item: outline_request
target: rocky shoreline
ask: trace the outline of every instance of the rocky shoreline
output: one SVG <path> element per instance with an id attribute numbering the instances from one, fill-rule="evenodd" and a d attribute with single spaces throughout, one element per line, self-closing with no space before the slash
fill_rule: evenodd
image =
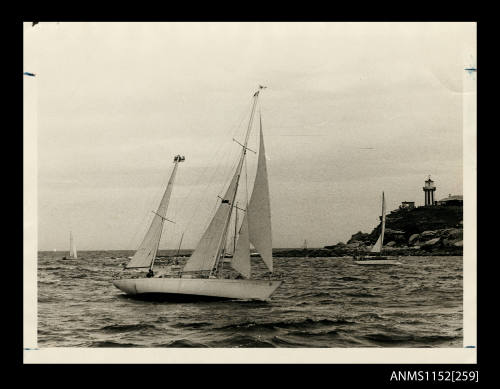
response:
<path id="1" fill-rule="evenodd" d="M 358 255 L 368 251 L 351 248 L 330 246 L 327 248 L 295 249 L 277 249 L 273 250 L 273 257 L 341 257 Z M 411 247 L 403 248 L 392 248 L 384 249 L 384 253 L 389 255 L 408 256 L 462 256 L 463 252 L 461 247 L 436 248 L 429 250 Z"/>
<path id="2" fill-rule="evenodd" d="M 413 256 L 463 256 L 463 206 L 456 205 L 454 206 L 434 206 L 420 207 L 409 209 L 403 207 L 393 211 L 386 216 L 386 225 L 383 251 L 390 255 Z M 282 256 L 334 256 L 350 256 L 368 252 L 376 241 L 380 233 L 381 223 L 369 233 L 357 232 L 351 236 L 347 243 L 339 242 L 334 245 L 330 245 L 320 249 L 309 249 L 277 250 L 273 255 L 277 257 Z"/>
<path id="3" fill-rule="evenodd" d="M 386 217 L 386 227 L 383 252 L 388 255 L 409 256 L 463 256 L 463 206 L 456 205 L 454 206 L 439 206 L 419 207 L 410 209 L 400 208 L 389 213 Z M 274 248 L 273 257 L 339 257 L 359 255 L 368 252 L 376 241 L 380 233 L 381 223 L 369 233 L 357 232 L 346 243 L 340 242 L 320 248 Z M 174 256 L 175 250 L 162 250 L 163 256 L 167 258 Z M 189 256 L 192 250 L 181 250 L 180 256 Z"/>

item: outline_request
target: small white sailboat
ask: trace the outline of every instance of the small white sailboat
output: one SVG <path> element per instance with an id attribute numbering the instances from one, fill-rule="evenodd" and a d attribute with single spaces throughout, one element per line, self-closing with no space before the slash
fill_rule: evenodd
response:
<path id="1" fill-rule="evenodd" d="M 385 196 L 383 191 L 382 194 L 382 214 L 381 229 L 381 233 L 378 239 L 371 249 L 370 254 L 357 257 L 354 258 L 356 264 L 363 265 L 395 265 L 400 264 L 397 256 L 380 256 L 383 248 L 383 244 L 385 229 Z"/>
<path id="2" fill-rule="evenodd" d="M 150 268 L 146 278 L 126 278 L 114 280 L 114 285 L 129 295 L 160 295 L 173 298 L 184 297 L 198 297 L 261 300 L 268 300 L 283 281 L 271 278 L 267 279 L 253 279 L 251 270 L 250 243 L 254 246 L 271 274 L 273 269 L 270 203 L 265 152 L 262 131 L 262 119 L 260 123 L 260 141 L 257 170 L 253 190 L 244 213 L 230 265 L 239 275 L 237 279 L 226 278 L 223 273 L 225 253 L 231 216 L 236 208 L 235 202 L 239 186 L 239 182 L 247 151 L 247 147 L 260 90 L 253 95 L 252 109 L 241 153 L 235 171 L 224 196 L 220 198 L 216 212 L 194 251 L 180 272 L 172 274 L 154 275 L 153 267 L 169 200 L 179 159 L 174 159 L 175 165 L 164 195 L 150 228 L 136 253 L 125 268 Z"/>
<path id="3" fill-rule="evenodd" d="M 68 257 L 64 256 L 63 259 L 64 260 L 74 260 L 78 259 L 76 246 L 74 242 L 73 236 L 71 230 L 70 233 L 70 246 L 69 255 Z"/>

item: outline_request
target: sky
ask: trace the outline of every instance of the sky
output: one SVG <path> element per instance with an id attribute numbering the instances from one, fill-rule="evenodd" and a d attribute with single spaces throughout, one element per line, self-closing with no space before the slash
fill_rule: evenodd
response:
<path id="1" fill-rule="evenodd" d="M 429 174 L 436 183 L 436 199 L 463 193 L 462 166 L 462 108 L 465 53 L 475 46 L 475 23 L 45 23 L 24 25 L 24 71 L 35 73 L 37 77 L 24 77 L 25 115 L 31 115 L 36 130 L 38 250 L 68 250 L 70 229 L 80 250 L 136 249 L 149 225 L 172 170 L 173 155 L 180 154 L 187 158 L 179 167 L 167 217 L 176 222 L 166 224 L 160 248 L 176 248 L 184 231 L 183 248 L 194 248 L 215 209 L 218 194 L 223 193 L 241 148 L 232 139 L 242 140 L 248 121 L 252 96 L 260 84 L 268 86 L 260 96 L 257 114 L 262 116 L 270 189 L 274 247 L 300 247 L 306 239 L 309 247 L 321 247 L 349 239 L 357 231 L 370 232 L 379 221 L 381 194 L 384 190 L 388 211 L 396 209 L 402 201 L 424 202 L 423 184 Z M 244 192 L 250 192 L 257 156 L 248 153 Z M 258 125 L 253 126 L 249 148 L 258 149 Z"/>

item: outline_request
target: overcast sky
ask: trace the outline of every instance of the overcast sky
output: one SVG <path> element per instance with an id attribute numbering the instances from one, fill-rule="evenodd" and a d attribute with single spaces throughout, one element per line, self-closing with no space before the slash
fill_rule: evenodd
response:
<path id="1" fill-rule="evenodd" d="M 183 247 L 194 248 L 212 214 L 218 193 L 222 192 L 241 148 L 231 138 L 242 139 L 250 109 L 251 97 L 260 83 L 268 86 L 260 100 L 269 172 L 274 247 L 299 247 L 306 238 L 311 248 L 348 240 L 356 231 L 370 232 L 378 223 L 381 194 L 385 190 L 388 211 L 397 208 L 401 201 L 414 201 L 420 206 L 424 200 L 422 186 L 429 173 L 437 185 L 436 200 L 451 194 L 462 194 L 462 84 L 465 51 L 475 46 L 474 24 L 458 23 L 42 23 L 25 25 L 25 71 L 36 73 L 36 78 L 25 77 L 25 98 L 37 101 L 31 104 L 38 134 L 38 233 L 40 250 L 67 249 L 69 230 L 73 231 L 78 249 L 136 249 L 158 204 L 172 168 L 174 154 L 186 155 L 186 161 L 180 165 L 168 214 L 177 223 L 166 226 L 161 248 L 177 247 L 181 233 L 186 230 Z M 256 158 L 251 152 L 248 158 L 249 183 Z M 257 147 L 258 126 L 254 126 L 250 147 Z"/>

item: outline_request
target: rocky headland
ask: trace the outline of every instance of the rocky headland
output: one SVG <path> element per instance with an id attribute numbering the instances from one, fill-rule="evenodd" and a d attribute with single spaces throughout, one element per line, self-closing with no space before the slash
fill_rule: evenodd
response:
<path id="1" fill-rule="evenodd" d="M 386 215 L 386 225 L 383 251 L 390 255 L 432 256 L 461 256 L 463 252 L 463 207 L 459 205 L 444 206 L 434 206 L 397 209 Z M 381 227 L 381 222 L 369 233 L 357 232 L 345 243 L 341 242 L 316 249 L 273 249 L 273 257 L 324 257 L 349 256 L 369 251 L 378 238 Z"/>

